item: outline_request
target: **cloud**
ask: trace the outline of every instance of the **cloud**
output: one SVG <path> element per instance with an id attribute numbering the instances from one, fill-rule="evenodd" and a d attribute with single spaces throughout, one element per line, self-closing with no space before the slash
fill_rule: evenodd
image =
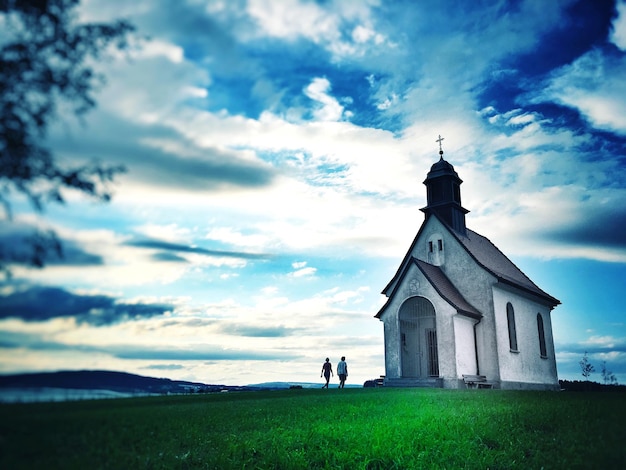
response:
<path id="1" fill-rule="evenodd" d="M 272 255 L 267 254 L 240 252 L 217 250 L 212 250 L 199 247 L 180 244 L 156 240 L 138 240 L 125 242 L 125 245 L 134 247 L 150 249 L 164 250 L 165 251 L 157 254 L 157 259 L 169 261 L 182 259 L 175 255 L 171 260 L 171 255 L 167 253 L 171 251 L 178 253 L 190 253 L 216 257 L 221 257 L 245 259 L 253 260 L 258 259 L 264 260 L 272 258 Z"/>
<path id="2" fill-rule="evenodd" d="M 173 305 L 163 304 L 141 303 L 128 303 L 106 295 L 98 295 L 76 294 L 62 288 L 43 286 L 17 286 L 0 297 L 0 318 L 18 318 L 28 322 L 40 322 L 62 317 L 73 317 L 79 325 L 84 323 L 96 326 L 108 325 L 140 318 L 149 318 L 155 316 L 160 316 L 173 309 Z"/>
<path id="3" fill-rule="evenodd" d="M 48 228 L 42 228 L 33 223 L 19 220 L 1 220 L 0 225 L 0 259 L 9 263 L 29 266 L 34 263 L 35 258 L 39 258 L 48 266 L 72 266 L 76 267 L 99 266 L 103 265 L 103 259 L 100 255 L 88 252 L 75 240 L 64 238 Z M 44 247 L 44 251 L 39 252 L 39 247 Z"/>
<path id="4" fill-rule="evenodd" d="M 268 35 L 285 38 L 295 38 L 299 36 L 303 36 L 319 42 L 322 38 L 332 39 L 338 35 L 337 26 L 337 18 L 315 3 L 303 3 L 297 0 L 289 0 L 279 3 L 266 0 L 254 0 L 248 3 L 248 14 L 257 20 L 259 26 Z"/>
<path id="5" fill-rule="evenodd" d="M 626 338 L 618 338 L 610 335 L 604 336 L 595 336 L 593 335 L 578 343 L 562 344 L 558 347 L 559 351 L 563 353 L 567 353 L 583 355 L 586 352 L 591 355 L 595 355 L 613 353 L 621 353 L 625 362 L 626 362 Z"/>
<path id="6" fill-rule="evenodd" d="M 622 135 L 626 135 L 626 84 L 623 79 L 626 74 L 626 57 L 622 54 L 615 54 L 599 49 L 594 49 L 576 60 L 571 65 L 567 65 L 553 72 L 541 97 L 579 110 L 591 123 L 594 127 L 618 132 Z"/>
<path id="7" fill-rule="evenodd" d="M 167 349 L 162 347 L 158 348 L 138 348 L 130 346 L 126 348 L 117 348 L 113 356 L 123 359 L 146 360 L 163 360 L 196 361 L 233 360 L 238 361 L 249 360 L 258 361 L 287 359 L 286 353 L 278 352 L 264 352 L 256 350 L 248 350 L 226 349 L 207 347 L 195 347 L 192 349 L 183 349 L 175 348 Z"/>
<path id="8" fill-rule="evenodd" d="M 219 329 L 220 332 L 230 335 L 245 337 L 266 338 L 280 338 L 288 336 L 291 336 L 304 329 L 297 328 L 285 327 L 280 325 L 274 326 L 262 326 L 250 324 L 231 324 L 223 324 Z"/>
<path id="9" fill-rule="evenodd" d="M 311 277 L 314 276 L 317 271 L 317 268 L 311 267 L 304 267 L 306 268 L 299 269 L 291 273 L 290 275 L 295 278 L 307 277 Z"/>
<path id="10" fill-rule="evenodd" d="M 144 286 L 153 282 L 167 284 L 174 282 L 198 266 L 223 265 L 240 266 L 246 263 L 245 259 L 228 257 L 213 257 L 191 253 L 184 254 L 169 250 L 137 248 L 126 244 L 132 237 L 128 234 L 116 230 L 119 222 L 115 220 L 117 212 L 112 204 L 95 211 L 89 206 L 81 206 L 80 202 L 73 202 L 72 206 L 84 224 L 82 229 L 75 229 L 56 223 L 54 229 L 62 240 L 70 239 L 89 253 L 93 253 L 102 259 L 102 263 L 97 265 L 83 265 L 79 266 L 52 264 L 41 270 L 34 270 L 19 266 L 13 269 L 15 276 L 22 276 L 34 283 L 46 285 L 58 285 L 61 278 L 64 285 L 89 289 L 93 286 L 106 286 L 119 292 L 127 292 L 138 286 Z M 108 222 L 110 229 L 89 229 L 92 216 Z M 133 210 L 127 205 L 123 205 L 118 208 L 126 214 Z"/>
<path id="11" fill-rule="evenodd" d="M 331 90 L 330 82 L 325 78 L 316 78 L 304 89 L 304 94 L 310 98 L 310 99 L 319 103 L 318 108 L 313 111 L 314 118 L 319 121 L 340 121 L 344 113 L 344 108 L 337 100 L 329 94 Z"/>
<path id="12" fill-rule="evenodd" d="M 567 244 L 594 246 L 620 249 L 626 254 L 626 197 L 622 197 L 608 199 L 601 201 L 595 201 L 591 203 L 583 202 L 579 216 L 573 224 L 553 228 L 547 233 L 548 237 Z"/>
<path id="13" fill-rule="evenodd" d="M 151 370 L 163 370 L 167 371 L 176 370 L 181 370 L 185 369 L 185 366 L 180 364 L 154 364 L 156 365 L 151 365 L 143 367 L 144 369 Z"/>
<path id="14" fill-rule="evenodd" d="M 220 361 L 233 360 L 237 361 L 248 360 L 258 361 L 267 360 L 278 360 L 286 358 L 286 353 L 279 351 L 270 351 L 266 352 L 250 349 L 236 349 L 204 344 L 194 344 L 186 347 L 179 344 L 173 344 L 169 347 L 162 344 L 157 347 L 153 345 L 143 345 L 117 344 L 99 345 L 84 343 L 75 343 L 71 344 L 63 342 L 37 339 L 35 336 L 28 338 L 24 335 L 16 335 L 17 342 L 12 340 L 10 335 L 8 340 L 1 339 L 6 333 L 0 330 L 0 347 L 11 349 L 24 348 L 25 345 L 29 350 L 40 351 L 70 351 L 88 353 L 103 353 L 119 359 L 129 359 L 155 361 Z M 148 368 L 175 370 L 180 368 L 172 365 L 161 366 L 157 365 L 149 365 Z"/>
<path id="15" fill-rule="evenodd" d="M 626 3 L 622 1 L 616 3 L 615 7 L 617 11 L 617 15 L 613 23 L 613 29 L 610 38 L 613 43 L 623 51 L 626 51 Z"/>
<path id="16" fill-rule="evenodd" d="M 174 253 L 166 252 L 158 252 L 151 255 L 151 259 L 157 262 L 166 262 L 183 263 L 187 263 L 188 261 L 187 259 Z"/>
<path id="17" fill-rule="evenodd" d="M 272 240 L 272 237 L 268 235 L 255 233 L 242 233 L 241 231 L 237 231 L 231 227 L 216 227 L 209 230 L 205 237 L 207 239 L 234 246 L 259 249 L 269 246 Z M 245 232 L 251 232 L 250 227 Z"/>
<path id="18" fill-rule="evenodd" d="M 303 39 L 321 46 L 330 52 L 338 59 L 354 56 L 361 56 L 369 47 L 382 46 L 386 40 L 385 35 L 375 31 L 371 16 L 371 9 L 377 5 L 377 1 L 349 2 L 331 2 L 325 5 L 313 2 L 294 0 L 286 0 L 279 2 L 268 0 L 251 0 L 247 6 L 247 12 L 258 26 L 258 36 L 268 36 L 294 42 Z"/>
<path id="19" fill-rule="evenodd" d="M 160 56 L 164 56 L 173 63 L 179 64 L 183 62 L 184 58 L 184 49 L 177 45 L 156 39 L 152 39 L 144 42 L 139 50 L 134 53 L 141 58 Z"/>
<path id="20" fill-rule="evenodd" d="M 250 152 L 217 148 L 208 144 L 199 145 L 180 134 L 165 121 L 158 123 L 140 123 L 108 114 L 103 111 L 96 111 L 87 118 L 87 131 L 75 127 L 70 131 L 75 137 L 80 132 L 84 135 L 80 140 L 67 137 L 68 129 L 58 129 L 53 131 L 52 141 L 58 152 L 67 157 L 81 159 L 86 155 L 111 164 L 122 164 L 129 170 L 122 179 L 126 187 L 129 183 L 149 184 L 155 187 L 164 187 L 188 191 L 207 192 L 230 187 L 261 187 L 270 185 L 275 175 L 275 171 L 261 161 L 251 156 Z M 107 135 L 115 135 L 117 139 L 109 139 Z M 133 89 L 128 87 L 125 93 Z"/>
<path id="21" fill-rule="evenodd" d="M 309 277 L 313 277 L 318 269 L 311 266 L 307 267 L 307 261 L 302 261 L 300 262 L 293 262 L 291 265 L 294 270 L 293 272 L 289 273 L 289 276 L 294 278 Z"/>

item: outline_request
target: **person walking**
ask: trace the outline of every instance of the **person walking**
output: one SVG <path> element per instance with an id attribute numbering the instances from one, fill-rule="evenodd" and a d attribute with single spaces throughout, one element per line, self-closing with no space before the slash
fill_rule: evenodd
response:
<path id="1" fill-rule="evenodd" d="M 326 380 L 326 381 L 325 385 L 321 388 L 328 388 L 330 378 L 333 373 L 332 369 L 332 365 L 329 361 L 329 358 L 326 358 L 324 364 L 323 362 L 322 371 L 320 377 L 324 376 Z"/>
<path id="2" fill-rule="evenodd" d="M 337 366 L 337 371 L 340 381 L 338 388 L 344 388 L 346 379 L 348 375 L 348 371 L 347 364 L 345 360 L 345 356 L 342 356 L 340 361 Z"/>

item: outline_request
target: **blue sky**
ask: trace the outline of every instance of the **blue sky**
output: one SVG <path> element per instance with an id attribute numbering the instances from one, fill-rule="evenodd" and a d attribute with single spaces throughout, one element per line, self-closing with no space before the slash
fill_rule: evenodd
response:
<path id="1" fill-rule="evenodd" d="M 87 158 L 126 165 L 128 172 L 117 180 L 113 202 L 103 205 L 72 194 L 66 206 L 51 206 L 40 216 L 16 199 L 14 222 L 3 223 L 2 236 L 5 241 L 34 226 L 55 230 L 64 242 L 66 256 L 42 270 L 13 266 L 13 279 L 0 287 L 0 373 L 78 369 L 105 369 L 210 383 L 245 384 L 272 381 L 317 381 L 324 357 L 347 356 L 352 384 L 384 374 L 382 323 L 373 317 L 386 300 L 380 293 L 395 272 L 423 220 L 426 172 L 438 158 L 437 136 L 442 134 L 445 157 L 460 174 L 468 227 L 489 238 L 537 284 L 563 303 L 552 312 L 559 378 L 582 380 L 578 363 L 586 351 L 597 372 L 590 377 L 598 381 L 603 360 L 621 383 L 626 383 L 626 327 L 623 297 L 626 275 L 626 2 L 602 1 L 313 1 L 83 0 L 79 17 L 84 22 L 127 17 L 149 40 L 128 55 L 117 54 L 96 65 L 108 78 L 97 96 L 99 106 L 81 122 L 64 115 L 51 130 L 48 141 L 58 157 L 68 163 Z"/>

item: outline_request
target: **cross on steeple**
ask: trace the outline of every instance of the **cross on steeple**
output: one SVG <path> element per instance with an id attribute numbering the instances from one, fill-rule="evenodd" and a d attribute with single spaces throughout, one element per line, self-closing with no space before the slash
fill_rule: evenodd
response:
<path id="1" fill-rule="evenodd" d="M 440 136 L 442 135 L 439 135 L 437 140 L 435 141 L 439 143 L 439 147 L 440 147 L 439 153 L 442 159 L 443 154 L 442 145 L 442 141 L 445 139 Z"/>

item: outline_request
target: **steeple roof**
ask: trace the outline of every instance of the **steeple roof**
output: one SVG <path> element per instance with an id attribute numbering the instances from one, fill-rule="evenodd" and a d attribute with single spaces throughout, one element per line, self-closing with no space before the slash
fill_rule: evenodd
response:
<path id="1" fill-rule="evenodd" d="M 452 164 L 443 159 L 443 155 L 441 153 L 440 160 L 433 164 L 428 174 L 425 182 L 430 179 L 443 176 L 453 176 L 457 179 L 461 180 L 460 179 Z"/>

